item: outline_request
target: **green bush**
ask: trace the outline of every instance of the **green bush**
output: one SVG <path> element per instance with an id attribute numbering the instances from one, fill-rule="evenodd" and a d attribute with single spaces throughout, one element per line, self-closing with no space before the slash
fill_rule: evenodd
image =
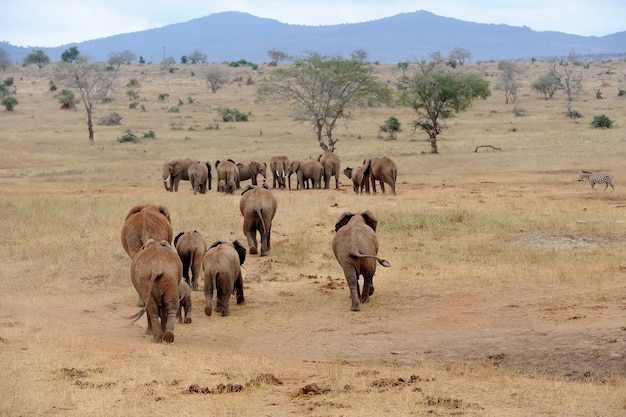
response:
<path id="1" fill-rule="evenodd" d="M 117 141 L 121 143 L 130 142 L 135 143 L 139 142 L 139 138 L 129 130 L 126 130 L 124 134 L 122 136 L 117 138 Z"/>
<path id="2" fill-rule="evenodd" d="M 626 95 L 626 90 L 624 90 L 620 88 L 618 88 L 618 97 L 622 97 L 622 96 Z"/>
<path id="3" fill-rule="evenodd" d="M 67 89 L 63 89 L 54 96 L 56 97 L 61 105 L 61 109 L 73 109 L 77 103 L 73 92 Z"/>
<path id="4" fill-rule="evenodd" d="M 145 138 L 155 139 L 156 137 L 156 135 L 154 131 L 150 130 L 146 132 L 145 132 L 143 136 Z"/>
<path id="5" fill-rule="evenodd" d="M 5 107 L 7 111 L 13 111 L 15 106 L 18 104 L 18 100 L 14 97 L 12 96 L 8 96 L 3 98 L 1 104 Z"/>
<path id="6" fill-rule="evenodd" d="M 169 98 L 169 94 L 167 93 L 160 93 L 158 96 L 158 101 L 162 101 L 160 102 L 167 100 Z"/>
<path id="7" fill-rule="evenodd" d="M 401 124 L 398 119 L 394 116 L 390 116 L 384 123 L 384 124 L 379 127 L 379 131 L 387 133 L 390 140 L 396 139 L 396 133 L 401 131 Z"/>
<path id="8" fill-rule="evenodd" d="M 601 116 L 595 116 L 591 122 L 591 126 L 595 128 L 611 128 L 614 122 L 604 115 L 599 115 Z"/>
<path id="9" fill-rule="evenodd" d="M 221 107 L 217 109 L 218 114 L 222 117 L 223 122 L 235 122 L 248 121 L 248 118 L 251 113 L 244 113 L 235 108 L 232 109 L 228 108 L 221 108 Z"/>

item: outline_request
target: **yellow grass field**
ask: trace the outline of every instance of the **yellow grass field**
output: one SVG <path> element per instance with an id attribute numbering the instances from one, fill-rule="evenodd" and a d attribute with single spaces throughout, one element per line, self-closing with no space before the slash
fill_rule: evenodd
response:
<path id="1" fill-rule="evenodd" d="M 0 230 L 3 259 L 0 265 L 0 415 L 5 416 L 416 416 L 624 416 L 626 407 L 626 97 L 618 97 L 618 88 L 626 89 L 626 61 L 593 61 L 583 68 L 585 88 L 572 105 L 584 118 L 568 120 L 562 90 L 549 101 L 529 89 L 531 83 L 548 68 L 546 63 L 526 63 L 517 103 L 505 104 L 504 93 L 492 89 L 499 76 L 496 63 L 470 64 L 491 82 L 492 96 L 448 120 L 436 156 L 420 132 L 411 132 L 412 109 L 381 107 L 354 110 L 349 121 L 335 131 L 342 167 L 359 165 L 366 156 L 385 155 L 395 160 L 399 168 L 397 194 L 355 195 L 350 182 L 343 174 L 341 190 L 273 190 L 278 202 L 269 257 L 247 256 L 244 272 L 246 305 L 231 305 L 231 317 L 204 316 L 204 292 L 193 292 L 193 323 L 176 325 L 173 344 L 151 344 L 144 318 L 131 325 L 124 317 L 136 313 L 136 293 L 130 280 L 130 260 L 121 246 L 120 233 L 126 212 L 137 203 L 159 203 L 170 208 L 174 233 L 197 228 L 210 241 L 239 239 L 244 243 L 238 193 L 226 195 L 213 191 L 195 196 L 185 180 L 176 194 L 163 190 L 161 163 L 170 157 L 190 157 L 212 162 L 225 159 L 266 161 L 280 153 L 299 160 L 321 153 L 309 123 L 294 120 L 289 103 L 255 101 L 255 87 L 272 69 L 230 69 L 234 82 L 214 94 L 207 90 L 202 66 L 179 65 L 173 74 L 155 65 L 121 66 L 113 102 L 96 104 L 94 121 L 114 111 L 123 116 L 121 126 L 95 126 L 95 145 L 89 146 L 83 103 L 74 111 L 61 110 L 49 87 L 54 67 L 11 67 L 0 78 L 14 77 L 19 103 L 12 113 L 0 108 Z M 391 262 L 391 268 L 378 268 L 374 281 L 376 292 L 359 312 L 351 312 L 348 287 L 331 248 L 335 222 L 342 212 L 367 210 L 378 216 L 379 255 Z M 615 193 L 576 179 L 582 169 L 614 174 Z M 393 142 L 379 137 L 378 126 L 394 114 L 404 129 Z M 217 117 L 220 106 L 251 113 L 249 122 L 224 123 Z M 151 130 L 157 135 L 131 144 L 116 141 L 128 129 L 140 137 Z M 602 113 L 616 122 L 612 129 L 592 129 L 591 120 Z M 129 80 L 138 81 L 139 107 L 129 109 Z M 393 83 L 392 65 L 377 67 L 381 79 Z M 474 148 L 483 145 L 498 147 L 498 151 Z"/>

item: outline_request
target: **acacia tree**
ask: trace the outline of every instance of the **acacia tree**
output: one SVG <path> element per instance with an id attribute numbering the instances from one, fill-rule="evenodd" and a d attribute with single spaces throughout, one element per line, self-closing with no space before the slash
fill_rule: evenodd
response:
<path id="1" fill-rule="evenodd" d="M 350 115 L 350 109 L 357 105 L 362 105 L 366 99 L 381 100 L 388 100 L 390 91 L 376 80 L 373 66 L 368 63 L 352 59 L 348 60 L 340 57 L 330 57 L 311 52 L 308 56 L 294 59 L 292 65 L 274 70 L 269 80 L 261 83 L 257 89 L 257 96 L 260 100 L 275 99 L 288 101 L 293 103 L 298 114 L 311 121 L 320 147 L 325 150 L 333 150 L 337 140 L 331 136 L 339 120 L 345 121 Z"/>
<path id="2" fill-rule="evenodd" d="M 579 117 L 579 113 L 573 110 L 572 105 L 573 95 L 581 92 L 583 76 L 582 69 L 575 68 L 580 65 L 575 53 L 570 53 L 567 59 L 561 60 L 558 64 L 554 61 L 550 62 L 550 70 L 555 77 L 559 79 L 559 84 L 565 91 L 567 99 L 567 115 L 571 118 Z"/>
<path id="3" fill-rule="evenodd" d="M 222 68 L 221 66 L 215 65 L 211 65 L 206 71 L 204 75 L 207 85 L 207 89 L 210 89 L 214 94 L 224 85 L 228 82 L 228 76 Z"/>
<path id="4" fill-rule="evenodd" d="M 517 96 L 517 91 L 519 87 L 519 75 L 522 74 L 522 69 L 514 63 L 510 61 L 500 61 L 498 64 L 498 68 L 501 72 L 498 82 L 494 87 L 497 90 L 505 91 L 505 102 L 507 105 L 510 101 L 515 103 Z"/>
<path id="5" fill-rule="evenodd" d="M 79 54 L 73 62 L 63 62 L 59 63 L 56 71 L 56 77 L 59 82 L 72 89 L 77 90 L 85 107 L 89 137 L 89 144 L 94 145 L 94 133 L 92 119 L 94 103 L 105 98 L 109 91 L 113 89 L 115 78 L 117 73 L 114 71 L 107 71 L 105 67 L 102 63 L 98 63 L 90 64 L 85 56 Z"/>
<path id="6" fill-rule="evenodd" d="M 120 52 L 113 52 L 109 53 L 108 58 L 109 56 L 107 63 L 110 65 L 116 65 L 118 70 L 122 64 L 130 65 L 133 61 L 137 59 L 137 55 L 128 50 L 125 50 Z"/>
<path id="7" fill-rule="evenodd" d="M 438 154 L 437 138 L 443 127 L 440 123 L 440 119 L 467 109 L 471 106 L 473 100 L 480 98 L 485 99 L 490 95 L 489 82 L 476 75 L 462 72 L 445 72 L 438 60 L 431 57 L 431 61 L 418 63 L 419 70 L 412 76 L 406 75 L 399 80 L 399 84 L 403 101 L 411 106 L 418 113 L 418 119 L 414 123 L 414 129 L 420 128 L 428 134 L 428 140 L 431 145 L 431 153 Z"/>
<path id="8" fill-rule="evenodd" d="M 37 65 L 39 69 L 46 65 L 50 63 L 50 59 L 40 48 L 39 50 L 35 50 L 26 56 L 23 60 L 23 64 L 26 65 L 33 64 Z"/>
<path id="9" fill-rule="evenodd" d="M 560 86 L 560 79 L 553 71 L 549 71 L 542 75 L 536 80 L 531 84 L 531 88 L 539 92 L 544 94 L 544 99 L 547 100 L 551 99 L 556 91 Z"/>

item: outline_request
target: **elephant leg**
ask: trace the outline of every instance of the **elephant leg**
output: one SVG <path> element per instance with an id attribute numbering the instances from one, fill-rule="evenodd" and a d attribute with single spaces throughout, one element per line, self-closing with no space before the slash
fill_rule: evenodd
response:
<path id="1" fill-rule="evenodd" d="M 363 273 L 364 282 L 363 285 L 363 291 L 362 291 L 360 299 L 361 303 L 365 303 L 369 301 L 369 296 L 373 294 L 374 290 L 374 288 L 372 284 L 373 282 L 373 273 L 367 272 Z"/>
<path id="2" fill-rule="evenodd" d="M 183 278 L 187 283 L 191 285 L 189 274 L 190 265 L 191 261 L 189 257 L 185 256 L 180 260 L 182 261 L 183 271 Z"/>
<path id="3" fill-rule="evenodd" d="M 221 313 L 222 316 L 230 316 L 229 306 L 230 292 L 223 289 L 218 286 L 216 299 L 217 297 L 216 313 Z"/>
<path id="4" fill-rule="evenodd" d="M 235 282 L 235 286 L 234 287 L 236 295 L 236 303 L 239 304 L 245 304 L 244 290 L 243 283 L 243 278 L 241 272 L 240 272 Z"/>
<path id="5" fill-rule="evenodd" d="M 150 306 L 147 310 L 149 325 L 149 330 L 150 328 L 153 335 L 152 342 L 155 343 L 159 343 L 162 341 L 163 335 L 162 329 L 160 323 L 160 317 L 159 310 L 156 304 L 156 300 L 153 300 Z"/>
<path id="6" fill-rule="evenodd" d="M 384 195 L 385 191 L 385 187 L 384 182 L 383 180 L 380 180 L 380 185 L 381 191 Z"/>
<path id="7" fill-rule="evenodd" d="M 246 231 L 245 233 L 248 243 L 249 249 L 249 253 L 252 254 L 256 254 L 258 253 L 257 249 L 256 232 L 254 232 Z"/>
<path id="8" fill-rule="evenodd" d="M 212 315 L 212 304 L 214 285 L 214 280 L 212 276 L 205 275 L 205 313 L 208 317 Z"/>
<path id="9" fill-rule="evenodd" d="M 260 241 L 261 248 L 260 252 L 260 256 L 267 256 L 269 248 L 268 245 L 268 233 L 263 231 L 261 232 Z"/>
<path id="10" fill-rule="evenodd" d="M 192 268 L 192 272 L 191 287 L 193 291 L 197 291 L 199 287 L 199 278 L 201 271 L 201 263 L 199 262 L 194 262 L 191 267 Z"/>
<path id="11" fill-rule="evenodd" d="M 360 299 L 358 277 L 356 271 L 352 265 L 343 268 L 344 273 L 348 286 L 350 290 L 351 304 L 351 311 L 360 311 Z"/>
<path id="12" fill-rule="evenodd" d="M 163 335 L 161 339 L 167 343 L 170 343 L 174 341 L 174 325 L 176 317 L 176 313 L 179 309 L 180 305 L 179 306 L 178 302 L 170 304 L 161 307 L 161 324 Z"/>
<path id="13" fill-rule="evenodd" d="M 184 323 L 189 324 L 192 322 L 192 302 L 191 298 L 184 304 L 185 316 Z"/>

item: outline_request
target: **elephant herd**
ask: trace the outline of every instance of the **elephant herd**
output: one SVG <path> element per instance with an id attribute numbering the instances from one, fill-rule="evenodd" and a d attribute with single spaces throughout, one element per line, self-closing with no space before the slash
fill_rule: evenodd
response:
<path id="1" fill-rule="evenodd" d="M 335 188 L 339 190 L 340 158 L 334 151 L 326 150 L 315 159 L 291 160 L 285 155 L 276 155 L 271 157 L 269 167 L 272 178 L 272 188 L 285 189 L 292 189 L 291 176 L 295 175 L 295 189 L 313 188 L 314 189 L 329 188 L 334 175 Z M 362 166 L 344 168 L 343 172 L 352 182 L 355 193 L 370 193 L 370 183 L 372 191 L 376 194 L 376 182 L 378 180 L 382 193 L 385 193 L 385 184 L 389 185 L 392 193 L 396 195 L 396 186 L 397 168 L 395 162 L 387 157 L 365 158 Z M 194 194 L 203 194 L 212 189 L 212 170 L 210 162 L 201 162 L 192 158 L 185 159 L 169 159 L 164 162 L 162 178 L 166 191 L 177 192 L 180 180 L 190 181 Z M 250 180 L 252 185 L 258 185 L 258 175 L 262 176 L 264 185 L 266 183 L 268 164 L 264 162 L 252 161 L 241 164 L 229 159 L 224 161 L 217 160 L 214 165 L 217 177 L 217 191 L 230 194 L 241 188 L 241 181 Z"/>

